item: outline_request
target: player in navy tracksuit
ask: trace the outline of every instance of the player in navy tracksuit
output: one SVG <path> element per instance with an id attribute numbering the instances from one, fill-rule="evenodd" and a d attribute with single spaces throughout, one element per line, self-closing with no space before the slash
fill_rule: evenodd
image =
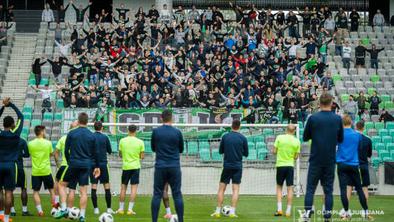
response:
<path id="1" fill-rule="evenodd" d="M 3 120 L 3 124 L 4 130 L 0 132 L 0 192 L 2 196 L 3 194 L 2 188 L 5 190 L 4 206 L 5 206 L 4 218 L 2 218 L 3 222 L 9 222 L 10 210 L 12 206 L 12 201 L 13 191 L 16 186 L 16 180 L 17 164 L 18 158 L 21 152 L 19 144 L 20 142 L 20 136 L 23 126 L 23 115 L 15 105 L 10 102 L 10 98 L 3 99 L 3 106 L 0 110 L 0 116 L 3 114 L 5 107 L 10 107 L 16 112 L 18 119 L 16 123 L 12 116 L 6 116 Z"/>
<path id="2" fill-rule="evenodd" d="M 20 154 L 18 158 L 17 165 L 18 169 L 17 174 L 16 188 L 17 187 L 21 188 L 21 192 L 22 210 L 22 216 L 32 216 L 32 214 L 28 212 L 27 207 L 28 198 L 27 191 L 27 186 L 26 175 L 24 169 L 23 158 L 28 158 L 30 157 L 27 144 L 25 140 L 21 138 L 19 144 Z M 11 212 L 11 216 L 16 216 L 16 213 L 14 207 L 14 199 L 13 197 Z"/>
<path id="3" fill-rule="evenodd" d="M 339 144 L 336 156 L 337 166 L 337 170 L 340 188 L 341 199 L 344 209 L 345 213 L 341 215 L 342 219 L 350 219 L 349 206 L 349 202 L 347 194 L 347 185 L 354 185 L 356 191 L 359 197 L 360 203 L 364 211 L 364 215 L 368 218 L 368 207 L 366 199 L 364 193 L 362 189 L 361 178 L 359 170 L 359 157 L 358 155 L 359 151 L 362 147 L 362 135 L 351 128 L 352 124 L 352 118 L 348 115 L 343 116 L 344 134 L 344 138 L 343 142 Z"/>
<path id="4" fill-rule="evenodd" d="M 109 174 L 107 157 L 107 153 L 111 155 L 112 151 L 111 144 L 109 139 L 106 135 L 102 133 L 103 129 L 103 124 L 99 121 L 94 123 L 94 127 L 95 131 L 94 136 L 96 139 L 96 143 L 99 148 L 98 153 L 100 172 L 100 177 L 95 178 L 93 174 L 90 174 L 90 181 L 92 185 L 91 194 L 92 203 L 94 208 L 94 213 L 99 215 L 99 211 L 97 201 L 97 186 L 98 182 L 104 185 L 105 192 L 105 196 L 107 207 L 107 212 L 112 214 L 115 212 L 111 208 L 111 195 L 109 178 Z"/>
<path id="5" fill-rule="evenodd" d="M 362 138 L 361 143 L 361 150 L 360 148 L 358 153 L 359 161 L 359 168 L 361 179 L 362 188 L 367 201 L 368 201 L 369 195 L 368 186 L 370 185 L 369 164 L 369 160 L 367 159 L 371 158 L 372 154 L 372 143 L 371 139 L 367 136 L 363 134 L 365 128 L 365 124 L 363 120 L 360 121 L 356 123 L 356 130 L 360 133 Z M 348 199 L 350 199 L 352 190 L 352 187 L 355 185 L 351 183 L 352 184 L 349 184 L 347 193 Z"/>
<path id="6" fill-rule="evenodd" d="M 182 194 L 181 191 L 181 181 L 180 154 L 184 150 L 182 133 L 177 129 L 171 126 L 172 120 L 172 113 L 168 110 L 164 110 L 161 116 L 162 117 L 163 125 L 153 130 L 151 138 L 151 143 L 152 151 L 156 153 L 156 157 L 154 177 L 154 192 L 151 204 L 152 222 L 157 222 L 159 210 L 164 188 L 167 183 L 170 185 L 179 222 L 183 222 L 184 207 Z"/>
<path id="7" fill-rule="evenodd" d="M 95 178 L 100 177 L 99 158 L 99 153 L 98 155 L 99 148 L 97 145 L 95 135 L 87 128 L 88 120 L 88 115 L 85 113 L 79 113 L 78 120 L 79 127 L 69 132 L 66 139 L 65 146 L 65 155 L 68 165 L 63 182 L 59 184 L 59 192 L 61 200 L 61 210 L 56 213 L 55 218 L 59 219 L 68 216 L 68 211 L 66 207 L 66 196 L 67 198 L 66 189 L 68 183 L 74 184 L 78 183 L 80 187 L 80 215 L 79 222 L 85 222 L 85 217 L 87 202 L 87 190 L 89 183 L 89 178 L 92 171 L 92 165 L 94 168 L 93 173 Z"/>
<path id="8" fill-rule="evenodd" d="M 234 120 L 232 123 L 232 131 L 226 134 L 222 137 L 219 149 L 219 153 L 223 155 L 223 170 L 221 175 L 218 194 L 217 201 L 217 207 L 215 211 L 211 216 L 219 218 L 221 214 L 221 210 L 223 203 L 224 199 L 224 195 L 227 185 L 232 181 L 232 189 L 233 191 L 231 207 L 229 215 L 230 218 L 238 217 L 235 213 L 239 195 L 239 191 L 242 177 L 242 158 L 248 156 L 248 143 L 246 137 L 239 133 L 240 125 L 241 124 L 239 120 Z"/>
<path id="9" fill-rule="evenodd" d="M 333 99 L 331 95 L 325 93 L 320 96 L 320 107 L 321 111 L 310 116 L 306 124 L 304 131 L 303 140 L 306 141 L 312 140 L 307 177 L 307 182 L 306 193 L 304 203 L 306 213 L 301 217 L 305 221 L 309 221 L 313 204 L 314 194 L 319 181 L 322 185 L 325 197 L 325 208 L 324 217 L 326 221 L 329 221 L 333 204 L 333 185 L 335 176 L 336 148 L 337 144 L 343 141 L 343 127 L 341 117 L 331 112 L 331 107 Z"/>

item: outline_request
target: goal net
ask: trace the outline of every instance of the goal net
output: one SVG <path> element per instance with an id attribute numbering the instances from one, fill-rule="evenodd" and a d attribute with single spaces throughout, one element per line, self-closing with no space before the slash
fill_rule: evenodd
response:
<path id="1" fill-rule="evenodd" d="M 182 173 L 182 191 L 186 194 L 198 194 L 207 195 L 216 194 L 222 168 L 222 155 L 219 154 L 219 146 L 222 135 L 230 130 L 230 124 L 174 124 L 172 125 L 182 131 L 184 138 L 184 144 L 185 150 L 181 157 Z M 272 152 L 276 136 L 284 133 L 288 124 L 241 124 L 241 128 L 240 132 L 248 138 L 249 156 L 243 160 L 243 176 L 240 194 L 257 195 L 275 195 L 276 175 L 275 163 L 276 157 Z M 108 123 L 104 123 L 105 130 L 111 141 L 112 148 L 115 154 L 110 156 L 111 184 L 120 184 L 121 172 L 121 164 L 120 157 L 116 154 L 118 150 L 118 144 L 119 140 L 127 135 L 127 127 L 131 124 L 138 125 L 138 132 L 137 136 L 144 141 L 145 147 L 145 158 L 142 162 L 142 168 L 140 172 L 140 183 L 139 194 L 152 194 L 154 165 L 155 155 L 151 148 L 151 141 L 150 141 L 152 129 L 161 125 L 160 123 Z M 295 167 L 295 177 L 294 186 L 296 195 L 301 195 L 300 172 L 300 160 L 297 160 Z M 299 137 L 299 129 L 297 126 L 297 137 Z"/>

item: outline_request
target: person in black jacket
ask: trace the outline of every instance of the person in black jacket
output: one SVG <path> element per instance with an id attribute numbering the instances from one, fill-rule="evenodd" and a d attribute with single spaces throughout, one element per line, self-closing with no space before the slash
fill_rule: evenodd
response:
<path id="1" fill-rule="evenodd" d="M 52 72 L 55 78 L 55 80 L 57 83 L 61 83 L 62 81 L 61 77 L 62 66 L 68 64 L 67 61 L 67 59 L 63 57 L 55 57 L 54 60 L 47 59 L 47 60 L 50 64 L 52 67 Z"/>
<path id="2" fill-rule="evenodd" d="M 367 49 L 367 52 L 370 53 L 371 60 L 370 58 L 371 66 L 371 68 L 375 68 L 377 71 L 378 67 L 378 56 L 379 52 L 383 51 L 384 49 L 385 48 L 377 49 L 375 44 L 372 44 L 372 48 L 371 49 Z"/>
<path id="3" fill-rule="evenodd" d="M 87 10 L 88 10 L 92 3 L 90 1 L 87 7 L 83 8 L 82 4 L 80 4 L 78 8 L 74 5 L 73 1 L 71 1 L 72 7 L 74 8 L 76 15 L 76 22 L 83 22 L 84 20 L 84 16 Z"/>
<path id="4" fill-rule="evenodd" d="M 359 41 L 359 45 L 356 47 L 355 48 L 355 52 L 356 62 L 355 64 L 356 68 L 365 67 L 365 58 L 366 50 L 365 46 L 362 45 L 362 41 Z"/>
<path id="5" fill-rule="evenodd" d="M 4 129 L 0 133 L 0 177 L 1 196 L 3 196 L 3 190 L 5 190 L 4 195 L 6 196 L 2 200 L 5 212 L 4 213 L 3 222 L 9 222 L 10 212 L 12 205 L 13 190 L 14 190 L 16 186 L 17 166 L 16 164 L 20 155 L 21 151 L 21 146 L 19 146 L 20 140 L 20 135 L 22 131 L 24 118 L 23 115 L 17 107 L 12 103 L 11 104 L 10 98 L 6 98 L 3 100 L 3 104 L 0 110 L 0 117 L 4 112 L 5 107 L 10 107 L 16 112 L 18 119 L 16 123 L 14 118 L 10 116 L 5 116 L 3 120 L 3 125 Z"/>
<path id="6" fill-rule="evenodd" d="M 374 91 L 372 96 L 368 99 L 368 101 L 370 104 L 370 115 L 378 115 L 379 113 L 379 104 L 382 102 L 379 96 L 377 96 L 377 92 L 375 91 Z"/>
<path id="7" fill-rule="evenodd" d="M 105 197 L 107 209 L 107 213 L 113 214 L 114 212 L 111 207 L 111 196 L 109 176 L 109 170 L 108 166 L 107 153 L 111 155 L 112 151 L 111 144 L 109 139 L 103 132 L 104 128 L 102 122 L 99 121 L 94 123 L 94 127 L 95 131 L 94 136 L 98 145 L 100 149 L 98 153 L 99 157 L 100 166 L 99 164 L 101 174 L 99 178 L 95 178 L 93 174 L 90 174 L 90 180 L 92 185 L 91 190 L 91 197 L 94 209 L 94 214 L 99 214 L 97 199 L 97 185 L 99 181 L 102 185 L 103 184 L 105 192 Z"/>
<path id="8" fill-rule="evenodd" d="M 358 31 L 360 15 L 359 14 L 356 10 L 357 9 L 353 8 L 351 13 L 350 14 L 351 27 L 350 30 L 352 32 L 356 32 Z"/>
<path id="9" fill-rule="evenodd" d="M 311 12 L 310 12 L 308 7 L 305 7 L 305 8 L 304 12 L 300 12 L 299 9 L 298 7 L 297 9 L 298 13 L 303 19 L 302 21 L 303 23 L 302 30 L 303 28 L 302 33 L 304 38 L 310 33 L 310 29 L 311 17 L 312 16 Z"/>
<path id="10" fill-rule="evenodd" d="M 41 59 L 43 60 L 46 58 L 44 57 L 40 58 L 42 59 L 38 58 L 35 59 L 33 64 L 32 65 L 32 73 L 34 74 L 35 78 L 35 82 L 37 89 L 39 86 L 42 78 L 41 73 L 41 66 L 45 64 L 47 62 L 46 60 L 42 62 L 41 63 Z"/>

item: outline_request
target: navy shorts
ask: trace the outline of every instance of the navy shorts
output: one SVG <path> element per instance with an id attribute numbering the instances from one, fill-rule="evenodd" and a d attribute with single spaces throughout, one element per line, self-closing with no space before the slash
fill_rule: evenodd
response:
<path id="1" fill-rule="evenodd" d="M 53 189 L 54 187 L 54 181 L 52 175 L 49 175 L 45 176 L 32 176 L 32 189 L 35 191 L 40 191 L 42 184 L 44 184 L 44 188 L 48 190 L 49 189 Z"/>
<path id="2" fill-rule="evenodd" d="M 122 171 L 122 175 L 121 182 L 122 180 L 122 185 L 128 185 L 130 183 L 131 185 L 135 185 L 139 184 L 139 181 L 140 169 L 135 169 L 131 170 L 124 170 Z"/>
<path id="3" fill-rule="evenodd" d="M 346 189 L 346 186 L 350 185 L 356 187 L 356 189 L 362 186 L 361 183 L 361 179 L 359 170 L 358 166 L 354 166 L 341 163 L 338 163 L 337 166 L 338 180 L 339 178 L 340 188 L 342 189 Z"/>
<path id="4" fill-rule="evenodd" d="M 69 183 L 68 186 L 71 189 L 75 189 L 76 185 L 79 184 L 79 186 L 85 186 L 89 185 L 89 180 L 91 172 L 91 168 L 89 167 L 85 168 L 75 167 L 69 167 L 71 166 L 67 167 L 63 180 L 65 182 Z"/>
<path id="5" fill-rule="evenodd" d="M 16 183 L 16 187 L 18 187 L 22 189 L 27 189 L 27 185 L 26 176 L 23 166 L 18 166 L 16 179 L 17 179 Z"/>
<path id="6" fill-rule="evenodd" d="M 67 167 L 65 166 L 60 166 L 60 167 L 57 172 L 56 175 L 56 180 L 59 181 L 63 181 L 63 176 L 64 178 L 65 171 Z"/>
<path id="7" fill-rule="evenodd" d="M 242 174 L 242 169 L 223 169 L 220 180 L 221 183 L 230 184 L 228 183 L 232 182 L 232 184 L 241 184 Z"/>
<path id="8" fill-rule="evenodd" d="M 1 163 L 0 166 L 0 187 L 4 189 L 9 191 L 13 191 L 15 189 L 16 185 L 16 179 L 17 165 L 14 163 Z"/>
<path id="9" fill-rule="evenodd" d="M 364 187 L 368 187 L 370 184 L 370 178 L 369 169 L 368 165 L 366 166 L 361 166 L 359 167 L 360 171 L 361 179 L 363 188 Z"/>
<path id="10" fill-rule="evenodd" d="M 285 180 L 286 182 L 286 186 L 293 186 L 294 182 L 294 167 L 286 166 L 282 166 L 284 167 L 277 167 L 276 177 L 276 181 L 277 185 L 282 186 L 283 186 Z"/>
<path id="11" fill-rule="evenodd" d="M 93 184 L 98 184 L 100 182 L 101 184 L 105 184 L 109 183 L 109 171 L 108 166 L 100 166 L 100 176 L 97 178 L 94 177 L 93 172 L 91 172 L 90 177 L 90 183 Z"/>
<path id="12" fill-rule="evenodd" d="M 362 187 L 368 187 L 370 184 L 370 180 L 369 169 L 368 165 L 361 165 L 363 166 L 359 166 L 359 171 L 361 178 L 361 183 Z M 350 180 L 348 186 L 355 186 L 355 184 L 351 181 Z"/>

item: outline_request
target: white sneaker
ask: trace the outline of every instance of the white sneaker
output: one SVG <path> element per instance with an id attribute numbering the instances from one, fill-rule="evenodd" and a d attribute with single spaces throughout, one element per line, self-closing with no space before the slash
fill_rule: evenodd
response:
<path id="1" fill-rule="evenodd" d="M 108 208 L 107 211 L 107 213 L 112 214 L 114 214 L 117 213 L 110 208 Z"/>
<path id="2" fill-rule="evenodd" d="M 97 208 L 94 209 L 94 214 L 97 215 L 101 214 L 100 213 L 99 209 Z"/>

